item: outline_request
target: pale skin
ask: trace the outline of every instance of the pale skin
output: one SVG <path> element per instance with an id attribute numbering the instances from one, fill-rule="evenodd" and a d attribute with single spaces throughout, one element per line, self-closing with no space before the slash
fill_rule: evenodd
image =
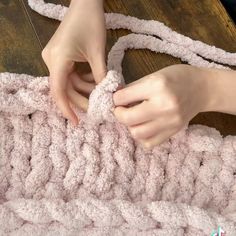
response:
<path id="1" fill-rule="evenodd" d="M 162 143 L 181 129 L 195 116 L 201 112 L 214 111 L 236 115 L 236 71 L 199 68 L 187 65 L 174 65 L 163 69 L 139 79 L 114 93 L 113 99 L 115 105 L 114 114 L 119 121 L 127 126 L 133 138 L 147 148 L 153 147 Z M 58 107 L 66 118 L 70 120 L 74 125 L 78 124 L 79 120 L 72 108 L 72 104 L 81 108 L 86 111 L 88 106 L 88 96 L 94 88 L 95 84 L 99 83 L 106 75 L 105 53 L 106 35 L 104 13 L 102 0 L 72 0 L 68 12 L 57 30 L 41 54 L 50 72 L 50 91 Z M 87 74 L 77 73 L 74 68 L 74 62 L 88 62 L 93 73 Z"/>

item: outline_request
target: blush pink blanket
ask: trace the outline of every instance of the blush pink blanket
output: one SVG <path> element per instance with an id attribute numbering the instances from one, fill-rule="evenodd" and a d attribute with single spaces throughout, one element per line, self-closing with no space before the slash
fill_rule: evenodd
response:
<path id="1" fill-rule="evenodd" d="M 83 119 L 78 127 L 74 128 L 62 117 L 49 96 L 48 78 L 8 73 L 0 73 L 0 236 L 11 235 L 23 236 L 28 235 L 64 235 L 111 235 L 204 236 L 208 236 L 220 225 L 228 236 L 236 236 L 236 137 L 230 136 L 223 138 L 216 129 L 198 125 L 187 127 L 162 145 L 148 151 L 137 145 L 130 136 L 126 128 L 115 120 L 111 111 L 113 105 L 112 94 L 123 81 L 121 65 L 125 50 L 129 48 L 147 48 L 153 51 L 170 54 L 196 66 L 227 68 L 217 63 L 236 65 L 236 55 L 191 39 L 176 33 L 158 21 L 146 21 L 118 14 L 106 14 L 107 29 L 125 28 L 135 32 L 119 39 L 110 52 L 108 58 L 108 73 L 106 78 L 98 85 L 91 95 L 87 114 L 77 111 Z M 65 14 L 66 8 L 60 5 L 48 4 L 41 0 L 29 0 L 30 6 L 42 15 L 61 20 Z M 146 34 L 159 36 L 160 39 Z M 211 59 L 211 63 L 202 58 Z"/>

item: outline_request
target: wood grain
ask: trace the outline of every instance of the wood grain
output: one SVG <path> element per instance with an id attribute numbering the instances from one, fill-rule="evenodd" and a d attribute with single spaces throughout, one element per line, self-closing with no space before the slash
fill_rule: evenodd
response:
<path id="1" fill-rule="evenodd" d="M 30 25 L 28 17 L 22 5 L 19 0 L 0 0 L 0 30 L 1 34 L 0 39 L 0 68 L 1 72 L 6 71 L 14 72 L 19 73 L 37 74 L 45 70 L 45 66 L 43 62 L 40 57 L 40 53 L 41 49 L 37 38 L 35 33 Z"/>
<path id="2" fill-rule="evenodd" d="M 192 38 L 224 49 L 232 52 L 236 52 L 236 29 L 234 24 L 226 12 L 219 0 L 205 0 L 203 1 L 195 0 L 114 0 L 106 0 L 104 9 L 108 12 L 117 12 L 134 16 L 144 19 L 151 19 L 161 21 L 176 31 Z M 0 71 L 7 71 L 37 75 L 46 75 L 48 72 L 41 58 L 41 51 L 55 31 L 59 23 L 53 20 L 45 18 L 34 12 L 28 7 L 27 0 L 1 0 L 0 5 L 0 29 L 2 33 L 0 39 Z M 166 66 L 182 62 L 177 59 L 165 54 L 156 54 L 146 50 L 131 50 L 126 53 L 123 63 L 123 70 L 124 76 L 127 82 L 131 82 Z M 217 128 L 224 135 L 232 134 L 236 136 L 236 117 L 231 115 L 216 113 L 204 113 L 195 117 L 191 123 L 198 123 L 203 124 Z M 120 36 L 127 34 L 130 31 L 124 30 L 108 31 L 107 52 Z M 50 2 L 68 5 L 70 0 L 50 0 Z"/>

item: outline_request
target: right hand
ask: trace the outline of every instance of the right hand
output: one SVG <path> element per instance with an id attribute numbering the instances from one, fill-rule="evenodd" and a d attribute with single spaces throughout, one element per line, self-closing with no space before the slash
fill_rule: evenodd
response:
<path id="1" fill-rule="evenodd" d="M 192 66 L 180 64 L 181 65 L 173 65 L 162 69 L 156 72 L 146 76 L 128 85 L 124 88 L 115 92 L 113 97 L 116 108 L 115 107 L 114 113 L 117 119 L 128 127 L 132 136 L 145 147 L 150 148 L 160 144 L 186 126 L 193 117 L 200 112 L 207 111 L 215 100 L 210 96 L 212 85 L 208 82 L 214 80 L 209 77 L 209 73 L 207 69 L 200 68 Z"/>
<path id="2" fill-rule="evenodd" d="M 55 33 L 42 52 L 43 59 L 49 70 L 50 76 L 50 92 L 58 107 L 66 118 L 70 120 L 75 125 L 77 125 L 79 120 L 72 108 L 71 105 L 72 104 L 86 110 L 88 105 L 88 99 L 80 94 L 90 94 L 94 87 L 95 83 L 99 83 L 106 75 L 105 53 L 106 35 L 105 20 L 102 0 L 72 0 L 69 8 L 62 22 Z M 91 74 L 78 74 L 75 70 L 75 62 L 88 62 L 91 68 L 92 72 Z"/>

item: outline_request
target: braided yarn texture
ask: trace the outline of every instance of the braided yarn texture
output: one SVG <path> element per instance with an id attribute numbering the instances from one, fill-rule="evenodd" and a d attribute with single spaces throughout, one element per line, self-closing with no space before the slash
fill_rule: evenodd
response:
<path id="1" fill-rule="evenodd" d="M 113 105 L 112 94 L 123 80 L 121 63 L 126 49 L 148 49 L 158 53 L 167 53 L 195 66 L 228 69 L 227 65 L 236 65 L 236 53 L 230 53 L 179 34 L 157 21 L 148 21 L 113 13 L 105 14 L 108 29 L 128 28 L 132 33 L 120 38 L 113 47 L 108 56 L 108 73 L 105 79 L 97 86 L 90 96 L 88 113 L 77 111 L 81 118 L 80 126 L 74 127 L 62 117 L 49 95 L 48 77 L 35 77 L 23 74 L 0 73 L 0 236 L 32 236 L 68 236 L 96 236 L 114 235 L 163 236 L 171 235 L 178 236 L 208 236 L 221 225 L 227 236 L 236 236 L 236 136 L 223 137 L 216 129 L 200 125 L 188 126 L 163 144 L 150 150 L 145 150 L 132 139 L 126 127 L 116 121 L 111 111 Z M 30 7 L 42 15 L 62 21 L 67 8 L 63 6 L 46 3 L 42 0 L 28 0 Z"/>

